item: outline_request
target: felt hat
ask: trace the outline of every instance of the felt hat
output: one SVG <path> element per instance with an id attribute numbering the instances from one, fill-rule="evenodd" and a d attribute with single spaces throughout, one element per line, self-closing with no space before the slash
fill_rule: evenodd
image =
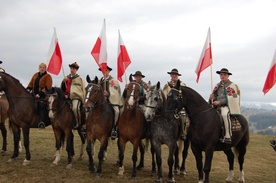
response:
<path id="1" fill-rule="evenodd" d="M 135 74 L 133 74 L 131 75 L 135 77 L 136 76 L 141 76 L 143 79 L 145 77 L 142 73 L 141 71 L 136 71 Z"/>
<path id="2" fill-rule="evenodd" d="M 69 64 L 70 69 L 71 68 L 79 69 L 79 65 L 75 62 L 71 64 Z"/>
<path id="3" fill-rule="evenodd" d="M 112 71 L 112 67 L 111 69 L 108 65 L 107 67 L 107 70 Z M 101 71 L 102 71 L 100 67 L 98 70 Z"/>
<path id="4" fill-rule="evenodd" d="M 217 74 L 224 73 L 229 74 L 227 75 L 231 75 L 233 74 L 229 72 L 228 69 L 224 68 L 223 67 L 220 71 L 216 71 Z"/>
<path id="5" fill-rule="evenodd" d="M 166 72 L 169 74 L 173 74 L 171 73 L 176 74 L 179 76 L 181 76 L 181 75 L 176 68 L 175 68 L 170 71 L 172 72 Z"/>

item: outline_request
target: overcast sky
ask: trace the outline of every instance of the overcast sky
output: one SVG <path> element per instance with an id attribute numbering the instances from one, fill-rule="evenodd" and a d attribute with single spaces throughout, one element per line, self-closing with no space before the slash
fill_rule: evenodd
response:
<path id="1" fill-rule="evenodd" d="M 55 26 L 63 58 L 63 66 L 66 76 L 69 72 L 68 64 L 76 61 L 81 66 L 78 72 L 84 79 L 88 73 L 92 79 L 96 76 L 101 77 L 95 61 L 90 53 L 102 28 L 103 20 L 106 19 L 106 29 L 108 60 L 108 65 L 113 68 L 112 75 L 117 76 L 116 62 L 119 30 L 132 62 L 126 71 L 127 77 L 138 69 L 146 76 L 143 80 L 155 83 L 160 80 L 162 87 L 171 77 L 166 73 L 176 67 L 182 75 L 180 79 L 197 91 L 207 100 L 211 91 L 211 79 L 214 86 L 219 80 L 219 76 L 215 72 L 223 67 L 227 68 L 234 74 L 229 78 L 241 87 L 241 102 L 251 102 L 276 103 L 275 86 L 265 95 L 261 92 L 276 48 L 276 26 L 275 21 L 276 13 L 275 9 L 276 5 L 276 0 L 177 0 L 141 0 L 137 1 L 129 0 L 49 0 L 45 1 L 39 0 L 0 0 L 0 60 L 4 61 L 1 66 L 10 74 L 20 80 L 25 87 L 34 73 L 38 71 L 38 65 L 42 62 L 48 63 L 47 56 L 53 32 Z M 209 26 L 211 30 L 211 40 L 213 53 L 212 78 L 211 77 L 211 66 L 202 72 L 199 82 L 197 84 L 195 71 L 207 34 Z M 58 76 L 52 75 L 55 86 L 59 86 L 63 76 L 62 70 Z M 124 87 L 125 77 L 121 86 Z"/>

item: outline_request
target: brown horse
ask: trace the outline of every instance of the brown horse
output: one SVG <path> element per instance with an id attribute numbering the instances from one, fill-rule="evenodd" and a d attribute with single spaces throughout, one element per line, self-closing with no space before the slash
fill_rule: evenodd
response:
<path id="1" fill-rule="evenodd" d="M 3 143 L 2 146 L 1 153 L 5 153 L 7 150 L 7 130 L 5 124 L 5 122 L 8 118 L 7 112 L 9 107 L 9 104 L 6 95 L 3 93 L 1 93 L 0 96 L 0 128 L 2 135 L 3 139 Z M 21 140 L 20 142 L 19 140 L 19 152 L 22 152 Z"/>
<path id="2" fill-rule="evenodd" d="M 92 173 L 95 171 L 93 155 L 94 149 L 94 145 L 97 138 L 100 142 L 100 149 L 98 155 L 99 162 L 98 167 L 96 173 L 96 177 L 100 177 L 102 173 L 102 166 L 104 158 L 105 153 L 107 149 L 108 143 L 108 139 L 111 133 L 114 122 L 114 110 L 112 106 L 106 101 L 104 94 L 103 89 L 99 83 L 97 76 L 92 82 L 89 76 L 87 76 L 87 80 L 88 84 L 86 88 L 87 89 L 86 100 L 84 107 L 86 114 L 86 119 L 87 141 L 87 146 L 86 148 L 89 159 L 89 169 Z"/>
<path id="3" fill-rule="evenodd" d="M 245 182 L 243 169 L 244 157 L 246 153 L 246 148 L 249 142 L 249 132 L 248 123 L 246 119 L 242 115 L 236 116 L 235 115 L 236 121 L 235 121 L 237 128 L 232 130 L 232 144 L 225 144 L 220 141 L 220 139 L 223 135 L 221 116 L 214 107 L 213 109 L 202 96 L 192 89 L 188 87 L 184 87 L 180 86 L 180 82 L 177 82 L 177 85 L 169 92 L 167 100 L 168 110 L 175 110 L 176 112 L 180 111 L 184 106 L 185 108 L 190 120 L 190 126 L 188 130 L 188 136 L 191 142 L 191 147 L 194 155 L 196 159 L 196 164 L 198 172 L 199 182 L 202 183 L 202 182 L 209 183 L 209 174 L 211 169 L 211 165 L 214 151 L 222 151 L 226 154 L 229 165 L 229 172 L 226 181 L 231 183 L 233 180 L 234 154 L 231 149 L 233 146 L 238 154 L 239 170 L 240 168 L 239 182 Z M 202 154 L 203 150 L 205 153 L 205 161 L 203 167 L 202 158 L 203 158 Z"/>
<path id="4" fill-rule="evenodd" d="M 132 178 L 136 178 L 136 173 L 138 168 L 138 170 L 144 166 L 144 159 L 145 147 L 143 143 L 142 144 L 142 140 L 146 135 L 146 127 L 145 129 L 146 121 L 144 115 L 142 111 L 138 105 L 138 99 L 141 89 L 142 89 L 140 85 L 132 80 L 131 74 L 129 78 L 130 83 L 128 85 L 126 99 L 124 104 L 124 108 L 119 120 L 118 125 L 118 131 L 119 135 L 118 137 L 119 159 L 119 170 L 118 175 L 123 177 L 124 172 L 124 168 L 123 163 L 125 147 L 127 142 L 130 141 L 133 145 L 133 150 L 132 159 L 133 163 L 132 174 Z M 139 147 L 141 156 L 139 165 L 136 168 L 137 157 L 137 153 Z"/>
<path id="5" fill-rule="evenodd" d="M 72 158 L 74 155 L 74 135 L 72 131 L 73 125 L 74 124 L 76 123 L 75 119 L 74 114 L 68 101 L 65 97 L 64 93 L 60 88 L 54 87 L 52 89 L 47 92 L 48 96 L 48 102 L 49 116 L 51 120 L 54 133 L 56 141 L 56 149 L 55 160 L 54 160 L 52 165 L 57 165 L 61 157 L 61 149 L 60 149 L 63 145 L 66 137 L 66 149 L 68 156 L 68 161 L 67 168 L 70 168 L 72 165 Z M 81 130 L 81 124 L 77 130 L 79 135 L 81 139 L 81 143 L 80 159 L 82 158 L 83 154 L 83 149 L 85 142 L 85 137 Z"/>
<path id="6" fill-rule="evenodd" d="M 26 152 L 26 157 L 24 161 L 23 160 L 23 165 L 29 165 L 31 157 L 29 146 L 29 136 L 30 128 L 37 128 L 40 121 L 39 113 L 36 108 L 36 101 L 34 97 L 27 91 L 17 79 L 10 75 L 6 73 L 0 72 L 0 91 L 4 91 L 6 95 L 7 99 L 9 103 L 9 108 L 7 112 L 10 120 L 10 124 L 13 132 L 14 140 L 14 151 L 9 161 L 12 161 L 18 157 L 19 149 L 20 132 L 20 128 L 22 129 L 24 140 L 24 145 Z M 50 120 L 45 122 L 45 127 L 51 124 Z"/>

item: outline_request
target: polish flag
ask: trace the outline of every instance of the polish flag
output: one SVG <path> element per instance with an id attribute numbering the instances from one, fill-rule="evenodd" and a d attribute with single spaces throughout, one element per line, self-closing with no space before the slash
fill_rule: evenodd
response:
<path id="1" fill-rule="evenodd" d="M 49 62 L 47 69 L 48 72 L 53 74 L 58 75 L 60 72 L 62 64 L 62 56 L 58 41 L 56 33 L 56 29 L 54 27 L 54 31 L 51 42 L 48 54 L 48 58 Z"/>
<path id="2" fill-rule="evenodd" d="M 267 76 L 265 83 L 263 87 L 263 90 L 262 90 L 265 95 L 274 85 L 276 81 L 276 49 L 275 51 L 271 65 L 268 73 Z"/>
<path id="3" fill-rule="evenodd" d="M 101 69 L 102 72 L 105 73 L 107 68 L 107 49 L 106 32 L 106 27 L 105 18 L 104 21 L 102 29 L 100 34 L 96 41 L 96 42 L 91 52 L 91 54 L 94 58 L 96 62 Z"/>
<path id="4" fill-rule="evenodd" d="M 120 82 L 122 82 L 122 77 L 125 72 L 125 71 L 129 65 L 130 65 L 131 61 L 130 59 L 127 51 L 121 36 L 120 33 L 120 31 L 118 31 L 119 35 L 118 44 L 118 50 L 117 67 L 117 77 Z"/>
<path id="5" fill-rule="evenodd" d="M 201 54 L 197 67 L 195 71 L 197 75 L 197 77 L 196 82 L 198 83 L 201 72 L 212 64 L 212 55 L 211 42 L 211 38 L 210 29 L 209 27 L 207 37 Z"/>

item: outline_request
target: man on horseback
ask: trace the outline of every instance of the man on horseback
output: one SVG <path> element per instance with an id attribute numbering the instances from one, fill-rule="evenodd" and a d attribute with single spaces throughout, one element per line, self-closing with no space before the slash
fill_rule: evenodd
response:
<path id="1" fill-rule="evenodd" d="M 132 82 L 137 82 L 141 87 L 140 95 L 138 99 L 139 108 L 142 110 L 143 113 L 143 115 L 146 109 L 146 94 L 149 88 L 147 83 L 142 80 L 145 76 L 143 75 L 141 71 L 136 71 L 135 74 L 130 74 L 136 79 Z M 147 122 L 146 125 L 147 130 L 146 134 L 148 138 L 150 135 L 150 122 Z M 126 86 L 123 93 L 123 97 L 124 99 L 126 98 L 128 85 L 126 85 Z"/>
<path id="2" fill-rule="evenodd" d="M 81 76 L 77 74 L 78 68 L 79 70 L 79 65 L 75 62 L 71 64 L 69 64 L 70 70 L 70 74 L 65 77 L 62 82 L 61 85 L 62 90 L 65 92 L 65 96 L 66 98 L 71 100 L 72 109 L 74 113 L 76 120 L 76 124 L 74 124 L 74 129 L 76 129 L 82 124 L 81 122 L 82 118 L 81 113 L 81 107 L 84 103 L 85 95 L 85 85 L 84 81 L 81 77 Z"/>
<path id="3" fill-rule="evenodd" d="M 1 66 L 0 68 L 0 72 L 5 72 L 5 71 Z M 2 64 L 3 63 L 0 59 L 0 64 Z"/>
<path id="4" fill-rule="evenodd" d="M 231 144 L 231 138 L 232 134 L 231 125 L 230 114 L 233 115 L 241 115 L 240 108 L 240 90 L 238 86 L 229 80 L 229 76 L 232 75 L 226 68 L 222 68 L 220 71 L 216 71 L 216 73 L 220 75 L 220 77 L 221 81 L 216 85 L 211 95 L 209 100 L 211 104 L 218 108 L 219 108 L 221 114 L 224 122 L 225 131 L 225 135 L 223 139 L 222 138 L 222 142 L 227 144 Z"/>
<path id="5" fill-rule="evenodd" d="M 181 76 L 181 75 L 176 68 L 175 68 L 170 71 L 172 72 L 166 72 L 171 76 L 171 80 L 166 84 L 165 85 L 163 89 L 164 94 L 167 99 L 168 93 L 169 93 L 171 89 L 170 85 L 173 86 L 175 86 L 178 80 L 180 81 L 180 84 L 181 86 L 185 86 L 187 85 L 183 82 L 178 79 L 180 78 L 177 77 Z M 180 137 L 183 141 L 184 140 L 186 139 L 188 124 L 189 126 L 189 120 L 186 114 L 184 107 L 180 112 L 180 126 L 181 126 Z"/>
<path id="6" fill-rule="evenodd" d="M 105 73 L 103 73 L 104 77 L 101 78 L 101 86 L 103 87 L 104 91 L 104 95 L 107 101 L 111 104 L 113 108 L 115 113 L 114 118 L 114 124 L 113 129 L 111 133 L 111 138 L 113 139 L 117 138 L 117 123 L 119 119 L 119 117 L 122 111 L 121 110 L 122 106 L 123 106 L 121 98 L 121 89 L 118 81 L 110 75 L 110 71 L 112 71 L 112 67 L 111 69 L 108 65 Z M 101 71 L 102 71 L 100 67 L 99 69 Z"/>
<path id="7" fill-rule="evenodd" d="M 49 122 L 50 120 L 49 116 L 48 115 L 48 111 L 46 107 L 45 100 L 47 92 L 47 90 L 51 88 L 52 86 L 52 79 L 51 75 L 47 73 L 46 68 L 47 70 L 47 67 L 45 63 L 41 63 L 40 65 L 39 63 L 39 72 L 35 73 L 32 77 L 27 87 L 27 91 L 30 92 L 32 92 L 35 97 L 37 100 L 37 108 L 39 113 L 40 119 L 40 121 L 38 127 L 40 128 L 44 128 L 45 126 L 45 122 Z"/>

